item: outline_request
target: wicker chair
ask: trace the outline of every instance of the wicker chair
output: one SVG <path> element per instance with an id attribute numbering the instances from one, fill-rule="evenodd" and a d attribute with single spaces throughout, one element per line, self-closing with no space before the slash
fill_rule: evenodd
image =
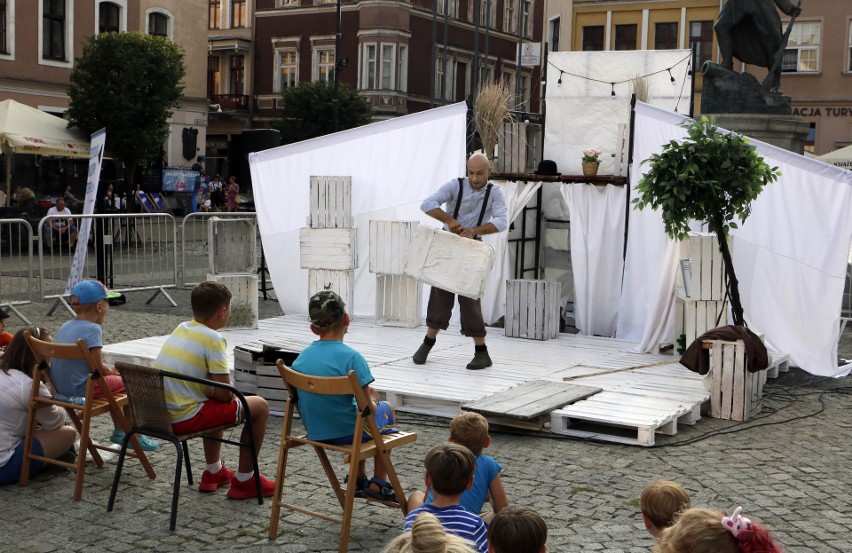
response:
<path id="1" fill-rule="evenodd" d="M 170 530 L 175 531 L 182 465 L 185 461 L 188 484 L 193 485 L 193 480 L 187 443 L 190 439 L 202 437 L 241 447 L 249 447 L 251 451 L 259 504 L 263 503 L 257 457 L 257 452 L 251 427 L 252 423 L 250 412 L 244 395 L 232 386 L 212 380 L 200 379 L 185 375 L 124 362 L 116 362 L 116 366 L 122 377 L 131 409 L 131 427 L 122 444 L 107 508 L 110 513 L 113 509 L 123 466 L 128 440 L 134 434 L 143 434 L 169 441 L 175 445 L 178 456 L 175 471 L 170 522 Z M 239 442 L 223 438 L 209 437 L 211 433 L 238 426 L 243 423 L 228 424 L 187 435 L 174 435 L 170 417 L 165 398 L 164 378 L 172 378 L 229 390 L 241 402 L 249 441 L 245 446 Z"/>

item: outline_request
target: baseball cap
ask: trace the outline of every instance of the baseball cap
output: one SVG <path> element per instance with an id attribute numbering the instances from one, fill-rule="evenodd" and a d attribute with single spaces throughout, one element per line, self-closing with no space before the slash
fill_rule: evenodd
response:
<path id="1" fill-rule="evenodd" d="M 79 282 L 73 289 L 71 293 L 72 305 L 81 305 L 95 303 L 101 300 L 106 299 L 116 298 L 121 295 L 116 292 L 112 292 L 107 289 L 104 284 L 99 281 L 93 280 L 87 280 Z"/>
<path id="2" fill-rule="evenodd" d="M 343 318 L 345 311 L 345 304 L 338 294 L 330 290 L 324 290 L 317 293 L 310 298 L 309 305 L 309 317 L 312 324 L 318 328 L 322 328 L 327 327 L 336 323 Z"/>

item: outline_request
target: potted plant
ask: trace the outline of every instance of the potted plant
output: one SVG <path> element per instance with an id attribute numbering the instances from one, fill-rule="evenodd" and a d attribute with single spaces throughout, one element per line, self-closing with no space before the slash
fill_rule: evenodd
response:
<path id="1" fill-rule="evenodd" d="M 600 161 L 601 150 L 591 148 L 583 150 L 582 162 L 583 176 L 596 176 L 599 167 Z"/>

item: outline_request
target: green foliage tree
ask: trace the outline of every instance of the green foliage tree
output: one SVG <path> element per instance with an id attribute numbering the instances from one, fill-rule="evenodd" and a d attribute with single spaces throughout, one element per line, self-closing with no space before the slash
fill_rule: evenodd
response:
<path id="1" fill-rule="evenodd" d="M 664 146 L 662 152 L 653 155 L 642 163 L 649 164 L 649 169 L 637 186 L 640 196 L 632 201 L 637 210 L 648 206 L 660 210 L 667 235 L 674 240 L 682 240 L 689 233 L 689 220 L 703 221 L 716 236 L 724 261 L 734 324 L 744 325 L 743 310 L 727 239 L 729 229 L 738 227 L 735 218 L 742 222 L 749 216 L 752 201 L 757 197 L 766 185 L 776 180 L 780 174 L 777 167 L 770 168 L 745 138 L 735 133 L 723 132 L 716 127 L 714 119 L 702 117 L 688 125 L 688 136 L 680 141 L 673 140 Z"/>
<path id="2" fill-rule="evenodd" d="M 280 111 L 280 118 L 272 125 L 281 132 L 282 143 L 287 144 L 332 133 L 334 114 L 334 83 L 325 81 L 315 81 L 286 88 L 283 94 L 283 106 Z M 338 91 L 338 131 L 360 126 L 369 123 L 372 117 L 372 105 L 354 89 L 339 82 Z"/>
<path id="3" fill-rule="evenodd" d="M 89 133 L 106 127 L 106 151 L 124 163 L 130 185 L 132 186 L 136 168 L 140 161 L 156 155 L 169 133 L 168 120 L 172 114 L 171 110 L 179 106 L 185 73 L 184 56 L 181 47 L 165 37 L 133 32 L 119 33 L 101 33 L 88 38 L 81 57 L 76 60 L 69 87 L 70 106 L 67 112 L 70 127 L 78 127 Z"/>

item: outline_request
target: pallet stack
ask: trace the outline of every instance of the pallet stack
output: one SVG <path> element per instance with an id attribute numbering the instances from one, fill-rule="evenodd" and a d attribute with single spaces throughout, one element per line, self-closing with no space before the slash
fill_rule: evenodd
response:
<path id="1" fill-rule="evenodd" d="M 504 327 L 505 335 L 511 337 L 545 340 L 558 337 L 560 330 L 561 283 L 553 281 L 514 279 L 508 279 L 507 283 L 506 296 L 506 314 Z"/>
<path id="2" fill-rule="evenodd" d="M 208 222 L 208 270 L 207 279 L 222 283 L 232 292 L 231 317 L 225 329 L 258 329 L 258 284 L 257 269 L 256 220 L 252 219 L 211 217 Z"/>
<path id="3" fill-rule="evenodd" d="M 702 346 L 710 350 L 710 370 L 707 377 L 710 382 L 710 405 L 712 417 L 729 420 L 745 421 L 761 411 L 763 388 L 766 382 L 768 372 L 766 369 L 754 372 L 748 371 L 745 346 L 742 340 L 733 341 L 705 340 Z"/>
<path id="4" fill-rule="evenodd" d="M 300 229 L 300 267 L 309 271 L 308 298 L 325 289 L 335 291 L 349 306 L 353 305 L 354 285 L 354 271 L 358 265 L 356 235 L 356 230 L 353 225 L 351 198 L 352 194 L 351 177 L 345 176 L 311 176 L 310 181 L 310 214 L 307 228 Z"/>
<path id="5" fill-rule="evenodd" d="M 690 233 L 688 237 L 680 242 L 678 287 L 676 301 L 674 343 L 678 352 L 682 353 L 697 337 L 718 326 L 727 324 L 728 303 L 725 299 L 724 265 L 715 234 Z"/>
<path id="6" fill-rule="evenodd" d="M 376 275 L 376 324 L 383 326 L 399 326 L 413 328 L 422 325 L 422 309 L 421 305 L 422 289 L 421 282 L 404 274 L 405 262 L 415 229 L 419 224 L 415 221 L 391 221 L 371 220 L 369 227 L 369 270 Z"/>

